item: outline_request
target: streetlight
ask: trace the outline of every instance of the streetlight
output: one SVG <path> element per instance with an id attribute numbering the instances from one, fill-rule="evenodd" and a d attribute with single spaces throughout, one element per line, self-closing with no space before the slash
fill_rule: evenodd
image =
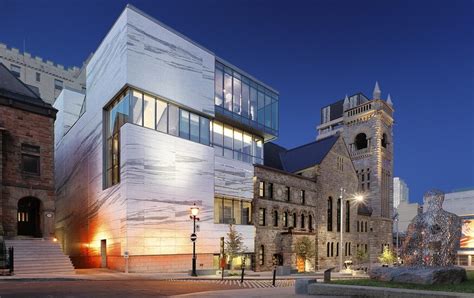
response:
<path id="1" fill-rule="evenodd" d="M 346 191 L 343 187 L 340 190 L 340 219 L 340 243 L 339 247 L 340 265 L 340 272 L 342 271 L 343 267 L 343 256 L 342 252 L 343 242 L 343 235 L 344 227 L 343 223 L 344 207 L 344 199 L 345 201 L 344 195 Z M 356 194 L 351 198 L 347 198 L 345 199 L 354 201 L 358 204 L 363 202 L 364 201 L 364 197 L 360 194 Z"/>
<path id="2" fill-rule="evenodd" d="M 190 217 L 193 221 L 193 233 L 192 233 L 190 238 L 193 243 L 193 248 L 192 267 L 192 271 L 191 275 L 193 276 L 197 276 L 196 269 L 196 252 L 195 248 L 197 238 L 196 231 L 196 220 L 200 221 L 198 220 L 200 219 L 196 216 L 199 214 L 199 209 L 196 205 L 195 202 L 192 207 L 190 209 L 191 213 Z"/>

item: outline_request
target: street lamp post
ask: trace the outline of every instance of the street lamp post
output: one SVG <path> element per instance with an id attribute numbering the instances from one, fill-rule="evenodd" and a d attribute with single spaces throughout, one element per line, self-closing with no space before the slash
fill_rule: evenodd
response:
<path id="1" fill-rule="evenodd" d="M 398 224 L 399 222 L 398 213 L 396 219 L 395 217 L 396 225 L 396 251 L 397 263 L 398 265 L 399 255 L 399 228 Z"/>
<path id="2" fill-rule="evenodd" d="M 196 269 L 196 258 L 197 260 L 196 253 L 196 242 L 197 238 L 196 231 L 196 220 L 199 221 L 199 219 L 197 216 L 199 213 L 199 209 L 196 205 L 195 202 L 192 208 L 191 206 L 191 213 L 190 217 L 193 221 L 193 233 L 192 233 L 190 238 L 193 243 L 193 248 L 192 267 L 192 271 L 191 275 L 193 276 L 197 276 Z"/>
<path id="3" fill-rule="evenodd" d="M 340 243 L 339 247 L 340 265 L 340 272 L 342 271 L 343 267 L 343 253 L 342 255 L 343 249 L 342 250 L 343 245 L 343 235 L 344 227 L 343 223 L 344 207 L 344 202 L 345 198 L 344 195 L 347 191 L 343 188 L 340 188 L 340 197 L 339 195 L 340 201 Z M 351 199 L 359 203 L 363 202 L 364 198 L 362 195 L 356 195 Z"/>
<path id="4" fill-rule="evenodd" d="M 340 272 L 342 272 L 343 268 L 343 253 L 342 255 L 343 249 L 342 250 L 343 244 L 343 216 L 344 196 L 345 190 L 346 189 L 342 188 L 340 190 L 340 243 L 339 247 L 340 265 Z"/>

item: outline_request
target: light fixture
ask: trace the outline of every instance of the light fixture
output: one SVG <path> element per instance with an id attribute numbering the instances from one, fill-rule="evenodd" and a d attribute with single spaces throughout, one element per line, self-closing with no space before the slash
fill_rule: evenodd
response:
<path id="1" fill-rule="evenodd" d="M 199 213 L 199 206 L 198 208 L 194 202 L 194 204 L 191 208 L 190 207 L 192 216 L 197 216 Z"/>

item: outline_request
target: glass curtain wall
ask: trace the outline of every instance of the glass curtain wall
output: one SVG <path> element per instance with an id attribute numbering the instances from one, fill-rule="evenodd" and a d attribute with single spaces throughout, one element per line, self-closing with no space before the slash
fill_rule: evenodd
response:
<path id="1" fill-rule="evenodd" d="M 263 164 L 263 139 L 259 137 L 225 124 L 218 121 L 213 121 L 212 126 L 213 137 L 212 140 L 212 144 L 215 150 L 215 155 L 251 163 Z"/>
<path id="2" fill-rule="evenodd" d="M 215 98 L 216 112 L 220 109 L 225 113 L 232 113 L 232 118 L 251 126 L 262 129 L 275 135 L 278 135 L 278 104 L 279 98 L 277 94 L 254 81 L 242 75 L 230 68 L 216 61 L 215 78 Z"/>
<path id="3" fill-rule="evenodd" d="M 210 120 L 206 118 L 180 108 L 174 105 L 139 91 L 130 89 L 123 93 L 106 108 L 106 149 L 107 153 L 106 160 L 105 189 L 120 182 L 120 136 L 119 131 L 121 126 L 126 123 L 131 123 L 148 128 L 206 145 L 210 145 Z"/>
<path id="4" fill-rule="evenodd" d="M 251 202 L 242 200 L 234 199 L 219 198 L 215 198 L 214 209 L 214 222 L 217 223 L 228 224 L 247 225 L 251 225 Z"/>

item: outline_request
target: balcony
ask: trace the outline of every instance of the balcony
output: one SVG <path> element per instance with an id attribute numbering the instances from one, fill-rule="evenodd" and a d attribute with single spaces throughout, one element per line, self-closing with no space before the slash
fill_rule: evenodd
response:
<path id="1" fill-rule="evenodd" d="M 357 159 L 360 158 L 364 158 L 370 156 L 371 152 L 371 151 L 370 147 L 369 147 L 362 149 L 353 151 L 351 152 L 350 153 L 351 158 Z"/>

